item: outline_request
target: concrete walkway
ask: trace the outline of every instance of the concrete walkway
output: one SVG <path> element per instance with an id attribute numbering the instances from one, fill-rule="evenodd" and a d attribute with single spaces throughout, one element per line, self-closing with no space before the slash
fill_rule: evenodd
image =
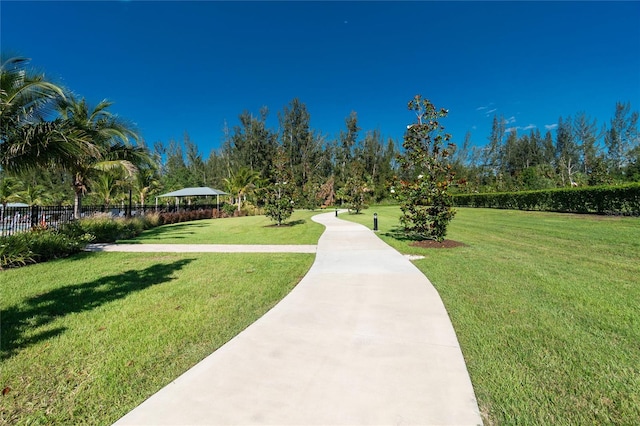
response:
<path id="1" fill-rule="evenodd" d="M 231 253 L 316 253 L 318 247 L 314 245 L 239 245 L 217 244 L 121 244 L 97 243 L 87 245 L 84 251 L 99 252 L 191 252 L 189 253 L 202 252 Z"/>
<path id="2" fill-rule="evenodd" d="M 333 213 L 316 215 L 313 220 L 327 226 L 319 241 L 315 262 L 309 272 L 287 297 L 251 326 L 118 421 L 117 425 L 482 425 L 474 393 L 455 333 L 439 296 L 427 278 L 407 259 L 379 239 L 366 227 L 335 218 Z"/>

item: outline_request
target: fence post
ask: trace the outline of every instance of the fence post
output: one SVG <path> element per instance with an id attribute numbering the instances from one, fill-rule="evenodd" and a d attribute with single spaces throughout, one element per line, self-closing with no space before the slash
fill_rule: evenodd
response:
<path id="1" fill-rule="evenodd" d="M 30 209 L 30 216 L 31 228 L 38 226 L 39 210 L 38 212 L 39 209 L 37 205 L 32 205 Z"/>

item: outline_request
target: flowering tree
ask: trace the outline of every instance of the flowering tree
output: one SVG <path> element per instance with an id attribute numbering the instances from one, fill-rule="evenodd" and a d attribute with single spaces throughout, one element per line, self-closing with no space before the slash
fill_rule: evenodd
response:
<path id="1" fill-rule="evenodd" d="M 444 240 L 448 225 L 456 213 L 452 208 L 452 198 L 448 191 L 454 177 L 454 173 L 447 159 L 455 146 L 450 142 L 451 136 L 443 133 L 444 129 L 438 121 L 449 113 L 446 109 L 438 109 L 428 100 L 416 95 L 408 104 L 408 109 L 416 112 L 417 123 L 409 125 L 405 134 L 403 144 L 404 152 L 397 157 L 400 168 L 400 176 L 394 179 L 393 188 L 394 195 L 398 199 L 402 213 L 400 220 L 405 232 L 416 237 L 440 241 Z"/>

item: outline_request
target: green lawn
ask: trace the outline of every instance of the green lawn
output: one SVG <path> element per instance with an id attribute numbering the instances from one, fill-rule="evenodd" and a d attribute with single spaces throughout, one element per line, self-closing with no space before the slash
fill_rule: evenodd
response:
<path id="1" fill-rule="evenodd" d="M 483 209 L 459 209 L 446 238 L 462 242 L 467 246 L 450 249 L 422 249 L 410 246 L 411 241 L 399 239 L 397 232 L 399 209 L 392 207 L 373 207 L 361 215 L 340 214 L 342 218 L 356 221 L 372 227 L 374 211 L 378 213 L 379 236 L 401 252 L 424 255 L 425 259 L 415 262 L 438 290 L 447 308 L 459 338 L 484 419 L 486 424 L 542 424 L 565 425 L 590 424 L 640 424 L 640 219 Z"/>
<path id="2" fill-rule="evenodd" d="M 85 253 L 69 258 L 0 272 L 1 320 L 0 424 L 59 425 L 80 424 L 109 425 L 251 324 L 286 295 L 300 280 L 311 266 L 314 256 L 310 254 Z M 221 219 L 162 227 L 154 230 L 156 238 L 162 238 L 164 227 L 176 242 L 247 243 L 316 243 L 323 227 L 309 220 L 311 213 L 301 211 L 294 219 L 294 226 L 278 228 L 256 227 L 259 218 Z M 227 225 L 238 238 L 228 239 L 223 230 Z"/>
<path id="3" fill-rule="evenodd" d="M 136 239 L 123 241 L 129 243 L 166 244 L 274 244 L 316 244 L 325 227 L 314 222 L 309 218 L 325 211 L 318 210 L 314 211 L 296 210 L 286 223 L 278 227 L 267 216 L 253 216 L 233 218 L 203 220 L 167 225 L 146 231 Z"/>
<path id="4" fill-rule="evenodd" d="M 443 298 L 459 338 L 486 424 L 640 424 L 640 219 L 460 208 L 447 237 L 467 245 L 452 249 L 423 249 L 410 246 L 411 241 L 399 239 L 397 207 L 374 207 L 359 215 L 340 216 L 373 226 L 372 212 L 378 212 L 380 237 L 404 253 L 425 255 L 415 264 L 430 278 Z M 1 322 L 0 424 L 110 424 L 256 320 L 294 287 L 310 266 L 314 256 L 304 254 L 84 253 L 76 257 L 0 272 Z M 319 212 L 298 212 L 293 227 L 271 228 L 258 217 L 194 222 L 158 228 L 154 238 L 177 242 L 315 244 L 323 228 L 308 219 Z M 233 239 L 225 241 L 224 223 L 237 230 Z M 147 234 L 140 241 L 154 242 Z"/>

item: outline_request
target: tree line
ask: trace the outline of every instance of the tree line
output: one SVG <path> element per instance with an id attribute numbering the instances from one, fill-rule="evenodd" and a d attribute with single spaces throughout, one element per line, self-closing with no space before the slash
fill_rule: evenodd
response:
<path id="1" fill-rule="evenodd" d="M 277 113 L 278 126 L 275 130 L 266 124 L 270 111 L 264 106 L 257 115 L 245 110 L 238 117 L 238 125 L 224 128 L 221 147 L 205 156 L 186 132 L 181 140 L 157 141 L 149 148 L 131 125 L 110 112 L 108 100 L 92 106 L 28 68 L 25 58 L 3 58 L 1 67 L 0 118 L 0 203 L 20 201 L 30 204 L 75 204 L 77 213 L 82 201 L 107 206 L 132 198 L 135 203 L 144 204 L 156 195 L 186 187 L 208 186 L 225 190 L 238 209 L 248 206 L 265 207 L 275 196 L 283 206 L 283 193 L 289 204 L 301 209 L 341 204 L 358 211 L 369 202 L 379 202 L 392 197 L 393 184 L 403 172 L 399 162 L 406 149 L 395 140 L 383 137 L 378 130 L 362 131 L 355 111 L 345 118 L 344 127 L 335 138 L 330 138 L 310 126 L 310 114 L 305 104 L 296 98 Z M 469 132 L 462 142 L 450 146 L 445 160 L 456 177 L 447 187 L 453 192 L 490 192 L 607 184 L 640 180 L 640 144 L 637 127 L 638 115 L 629 104 L 618 102 L 609 124 L 600 125 L 585 113 L 559 118 L 554 137 L 550 130 L 543 135 L 538 128 L 522 135 L 505 127 L 509 124 L 503 117 L 494 116 L 492 129 L 486 144 L 476 147 Z"/>
<path id="2" fill-rule="evenodd" d="M 638 131 L 638 111 L 632 111 L 630 103 L 617 102 L 609 124 L 598 125 L 597 120 L 590 117 L 583 111 L 574 117 L 559 117 L 554 136 L 548 129 L 543 136 L 539 129 L 532 129 L 529 133 L 518 135 L 516 130 L 506 130 L 507 120 L 500 116 L 494 116 L 491 133 L 485 146 L 479 147 L 471 145 L 471 135 L 467 134 L 464 141 L 457 150 L 452 159 L 459 182 L 457 189 L 462 192 L 501 192 L 543 189 L 572 186 L 591 186 L 640 181 L 640 137 Z"/>
<path id="3" fill-rule="evenodd" d="M 195 143 L 185 134 L 182 143 L 172 140 L 167 144 L 157 143 L 154 148 L 157 159 L 164 155 L 161 177 L 163 187 L 173 189 L 186 186 L 217 185 L 236 193 L 248 185 L 259 185 L 259 177 L 268 181 L 271 177 L 276 152 L 281 147 L 287 159 L 288 168 L 296 183 L 296 205 L 304 207 L 333 204 L 355 178 L 368 193 L 367 198 L 375 202 L 390 198 L 390 183 L 399 170 L 397 158 L 405 150 L 393 139 L 384 140 L 379 131 L 361 132 L 355 111 L 346 119 L 344 128 L 335 140 L 327 140 L 321 133 L 309 128 L 310 116 L 304 104 L 296 98 L 278 114 L 279 130 L 267 128 L 268 109 L 263 107 L 258 117 L 246 111 L 239 116 L 239 124 L 231 129 L 226 129 L 222 148 L 213 152 L 204 160 Z M 632 111 L 629 103 L 617 102 L 610 123 L 600 125 L 585 113 L 559 118 L 554 135 L 550 129 L 543 134 L 537 128 L 520 135 L 513 129 L 507 129 L 507 119 L 494 115 L 491 132 L 483 146 L 474 145 L 470 133 L 453 147 L 451 155 L 447 160 L 452 166 L 456 179 L 450 188 L 452 192 L 495 192 L 542 189 L 575 186 L 591 186 L 640 181 L 640 140 L 638 132 L 638 112 Z"/>
<path id="4" fill-rule="evenodd" d="M 394 159 L 397 153 L 396 144 L 392 139 L 385 141 L 379 131 L 369 131 L 362 136 L 356 113 L 352 112 L 345 120 L 345 127 L 336 139 L 330 140 L 310 126 L 310 115 L 305 104 L 296 97 L 278 113 L 279 129 L 272 129 L 267 126 L 268 109 L 264 106 L 257 116 L 245 110 L 239 116 L 239 124 L 230 129 L 225 129 L 221 149 L 213 150 L 205 160 L 195 144 L 186 132 L 182 141 L 171 140 L 167 143 L 157 142 L 153 148 L 153 154 L 160 162 L 159 184 L 166 190 L 195 186 L 211 186 L 227 190 L 236 200 L 257 193 L 259 189 L 272 183 L 284 170 L 292 178 L 294 191 L 292 195 L 295 206 L 303 208 L 315 208 L 351 198 L 343 189 L 355 180 L 372 201 L 381 201 L 388 196 L 387 183 L 394 174 Z M 278 166 L 278 157 L 282 163 Z"/>

